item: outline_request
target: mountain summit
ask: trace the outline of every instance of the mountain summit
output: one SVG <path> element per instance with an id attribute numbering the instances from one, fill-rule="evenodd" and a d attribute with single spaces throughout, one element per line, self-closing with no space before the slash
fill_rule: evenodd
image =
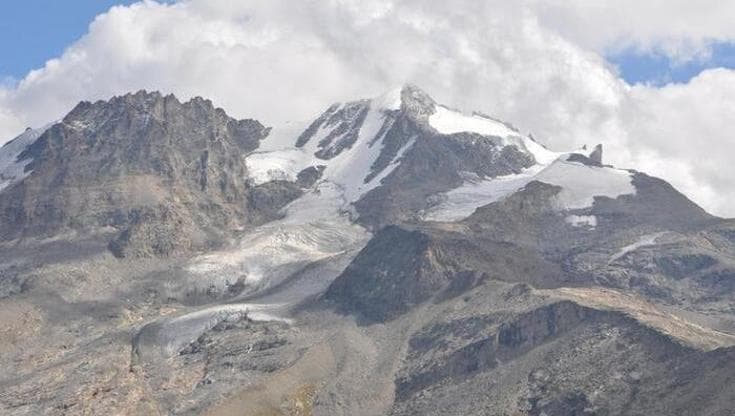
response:
<path id="1" fill-rule="evenodd" d="M 144 91 L 77 106 L 61 120 L 38 130 L 29 130 L 0 148 L 0 353 L 0 410 L 9 415 L 47 414 L 444 415 L 733 415 L 735 398 L 735 221 L 711 216 L 663 180 L 604 164 L 601 146 L 563 152 L 550 150 L 505 122 L 477 113 L 467 113 L 442 105 L 415 86 L 408 85 L 374 98 L 333 104 L 301 129 L 268 127 L 253 119 L 237 120 L 199 96 L 183 103 L 173 96 Z"/>
<path id="2" fill-rule="evenodd" d="M 247 172 L 241 156 L 255 150 L 269 130 L 255 120 L 234 120 L 207 100 L 197 97 L 183 104 L 172 95 L 164 96 L 156 92 L 140 91 L 97 103 L 81 102 L 61 121 L 41 130 L 27 132 L 3 148 L 2 156 L 12 162 L 7 166 L 22 166 L 23 174 L 11 176 L 0 196 L 0 238 L 9 239 L 24 237 L 47 237 L 71 231 L 93 234 L 115 233 L 110 247 L 120 255 L 166 255 L 208 245 L 209 240 L 222 238 L 222 232 L 246 225 L 261 214 L 246 202 L 251 190 L 246 183 Z"/>

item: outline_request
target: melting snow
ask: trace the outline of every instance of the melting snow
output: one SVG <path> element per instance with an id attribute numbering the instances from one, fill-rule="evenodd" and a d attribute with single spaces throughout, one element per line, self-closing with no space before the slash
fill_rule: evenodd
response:
<path id="1" fill-rule="evenodd" d="M 632 177 L 629 171 L 622 170 L 606 167 L 589 166 L 581 163 L 564 161 L 560 159 L 539 174 L 535 179 L 543 182 L 563 187 L 558 196 L 558 201 L 562 210 L 580 209 L 592 207 L 595 196 L 603 196 L 611 198 L 616 198 L 622 195 L 635 193 L 635 188 L 632 184 Z"/>
<path id="2" fill-rule="evenodd" d="M 535 165 L 519 174 L 496 177 L 491 180 L 473 179 L 467 179 L 463 185 L 443 194 L 444 199 L 441 203 L 427 211 L 424 219 L 435 221 L 458 221 L 471 215 L 477 208 L 499 200 L 523 187 L 529 182 L 543 169 L 543 165 Z"/>
<path id="3" fill-rule="evenodd" d="M 351 222 L 347 213 L 342 211 L 345 202 L 343 193 L 334 183 L 324 182 L 315 189 L 293 202 L 284 209 L 284 218 L 259 227 L 244 235 L 236 248 L 210 253 L 194 258 L 186 269 L 192 275 L 178 284 L 187 289 L 195 286 L 208 287 L 212 285 L 232 283 L 240 276 L 251 289 L 267 289 L 283 283 L 292 275 L 303 272 L 304 267 L 320 260 L 329 259 L 328 267 L 316 268 L 312 274 L 308 273 L 270 297 L 266 296 L 249 303 L 236 303 L 214 306 L 157 322 L 142 329 L 139 338 L 154 339 L 153 345 L 158 346 L 165 355 L 175 354 L 219 322 L 246 317 L 256 320 L 270 320 L 289 321 L 278 317 L 288 308 L 307 298 L 323 291 L 365 244 L 371 235 L 364 228 Z M 252 294 L 249 290 L 244 296 Z M 140 344 L 139 348 L 148 347 Z"/>
<path id="4" fill-rule="evenodd" d="M 639 238 L 639 240 L 632 244 L 625 246 L 612 256 L 608 262 L 609 264 L 642 247 L 655 245 L 657 240 L 667 232 L 660 232 L 657 233 L 645 235 Z"/>
<path id="5" fill-rule="evenodd" d="M 241 276 L 248 285 L 277 284 L 308 263 L 340 254 L 352 248 L 361 246 L 367 239 L 369 235 L 365 229 L 351 222 L 347 214 L 341 211 L 344 201 L 342 194 L 337 187 L 329 183 L 324 183 L 315 190 L 306 194 L 286 207 L 284 219 L 271 222 L 257 228 L 243 237 L 236 248 L 207 254 L 194 258 L 188 267 L 188 271 L 198 277 L 194 280 L 219 281 L 218 276 Z M 267 279 L 262 279 L 267 272 Z"/>
<path id="6" fill-rule="evenodd" d="M 597 225 L 597 217 L 593 215 L 570 215 L 565 218 L 566 222 L 575 227 L 580 227 L 587 226 L 585 227 L 595 228 Z"/>
<path id="7" fill-rule="evenodd" d="M 211 329 L 221 322 L 235 322 L 246 317 L 255 321 L 277 321 L 290 323 L 290 320 L 277 317 L 267 312 L 281 305 L 258 305 L 244 304 L 229 304 L 207 307 L 196 311 L 173 317 L 166 318 L 143 327 L 134 341 L 136 348 L 141 353 L 148 353 L 141 350 L 147 347 L 153 347 L 165 356 L 170 356 L 178 353 L 191 343 L 197 340 L 201 334 Z"/>
<path id="8" fill-rule="evenodd" d="M 425 219 L 439 221 L 457 221 L 465 218 L 472 214 L 476 208 L 495 202 L 519 190 L 534 180 L 562 187 L 557 197 L 558 208 L 563 211 L 591 207 L 596 196 L 615 198 L 621 195 L 636 193 L 631 181 L 631 172 L 607 167 L 588 166 L 581 163 L 568 161 L 562 155 L 547 165 L 539 164 L 525 170 L 520 174 L 504 176 L 483 180 L 467 180 L 463 185 L 444 194 L 444 200 L 426 212 Z"/>
<path id="9" fill-rule="evenodd" d="M 280 180 L 295 181 L 299 172 L 310 165 L 312 158 L 301 149 L 297 148 L 291 148 L 264 152 L 258 151 L 250 154 L 246 159 L 246 165 L 248 169 L 249 178 L 253 183 L 257 185 L 276 180 Z"/>
<path id="10" fill-rule="evenodd" d="M 400 105 L 400 92 L 390 93 L 374 101 L 360 129 L 356 144 L 328 161 L 314 157 L 319 141 L 329 133 L 333 127 L 322 128 L 301 149 L 293 146 L 300 132 L 296 129 L 281 129 L 273 131 L 270 138 L 265 138 L 260 150 L 246 156 L 246 162 L 251 179 L 257 184 L 276 179 L 294 180 L 300 171 L 310 166 L 326 165 L 321 181 L 310 191 L 284 208 L 282 219 L 265 224 L 246 234 L 236 248 L 202 255 L 192 260 L 187 268 L 191 276 L 180 284 L 184 289 L 194 286 L 229 285 L 241 279 L 251 290 L 269 288 L 282 283 L 296 273 L 302 273 L 305 266 L 329 258 L 330 267 L 319 268 L 318 272 L 305 276 L 270 298 L 260 298 L 257 303 L 235 304 L 213 307 L 164 321 L 157 325 L 144 329 L 144 336 L 152 336 L 158 339 L 157 345 L 165 345 L 165 354 L 175 353 L 220 321 L 245 314 L 252 319 L 272 319 L 285 308 L 323 290 L 343 269 L 333 265 L 345 265 L 369 239 L 370 233 L 362 227 L 352 222 L 346 209 L 348 205 L 376 186 L 397 165 L 396 161 L 414 141 L 409 143 L 400 150 L 393 162 L 367 184 L 363 182 L 382 149 L 382 138 L 375 139 L 385 122 L 392 122 L 387 116 L 386 110 Z"/>
<path id="11" fill-rule="evenodd" d="M 401 90 L 397 89 L 373 100 L 354 144 L 332 159 L 323 160 L 314 156 L 319 144 L 336 126 L 322 126 L 302 148 L 295 148 L 296 139 L 306 127 L 306 123 L 297 123 L 272 131 L 259 148 L 245 158 L 251 180 L 258 184 L 277 179 L 295 180 L 300 171 L 311 166 L 326 165 L 321 180 L 307 193 L 284 208 L 282 219 L 270 222 L 246 233 L 235 248 L 208 253 L 192 259 L 187 266 L 188 277 L 179 282 L 182 288 L 224 286 L 242 282 L 250 289 L 237 299 L 241 302 L 255 291 L 278 286 L 278 290 L 249 303 L 234 303 L 206 308 L 173 318 L 166 318 L 141 330 L 141 337 L 154 337 L 167 354 L 178 352 L 202 333 L 223 320 L 238 319 L 246 315 L 252 319 L 276 320 L 286 308 L 322 291 L 344 268 L 371 236 L 367 230 L 351 221 L 348 213 L 349 205 L 377 186 L 399 163 L 401 157 L 415 143 L 413 138 L 400 150 L 388 166 L 369 182 L 364 181 L 383 149 L 383 137 L 376 137 L 386 123 L 394 122 L 390 111 L 401 107 Z M 441 133 L 448 134 L 469 131 L 501 138 L 504 145 L 513 145 L 532 154 L 538 163 L 518 174 L 486 180 L 468 176 L 465 184 L 444 194 L 445 200 L 426 215 L 427 219 L 447 221 L 458 220 L 470 215 L 477 207 L 496 201 L 518 190 L 534 179 L 561 186 L 558 203 L 562 209 L 573 209 L 591 205 L 595 195 L 615 196 L 634 192 L 629 173 L 609 168 L 593 167 L 566 161 L 565 154 L 552 152 L 503 123 L 477 115 L 469 116 L 438 106 L 428 122 Z M 595 216 L 570 216 L 566 219 L 573 225 L 596 226 Z"/>

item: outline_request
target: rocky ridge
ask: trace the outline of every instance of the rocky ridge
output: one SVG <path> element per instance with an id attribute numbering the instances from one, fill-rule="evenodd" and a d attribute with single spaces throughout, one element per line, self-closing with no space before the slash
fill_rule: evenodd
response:
<path id="1" fill-rule="evenodd" d="M 268 129 L 255 120 L 234 120 L 207 100 L 196 98 L 183 104 L 173 96 L 142 91 L 105 101 L 80 103 L 63 119 L 36 136 L 15 158 L 24 164 L 24 178 L 11 184 L 0 195 L 0 236 L 5 240 L 34 237 L 49 237 L 67 232 L 110 235 L 110 249 L 118 256 L 165 256 L 211 246 L 235 230 L 273 218 L 271 213 L 299 195 L 299 187 L 289 184 L 271 184 L 266 188 L 251 187 L 246 182 L 247 170 L 241 156 L 253 150 L 268 133 Z"/>

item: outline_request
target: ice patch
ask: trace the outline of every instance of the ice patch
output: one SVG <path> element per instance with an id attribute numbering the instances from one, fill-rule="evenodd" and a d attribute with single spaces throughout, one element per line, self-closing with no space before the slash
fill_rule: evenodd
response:
<path id="1" fill-rule="evenodd" d="M 567 162 L 565 156 L 560 156 L 548 165 L 539 164 L 531 167 L 518 174 L 498 177 L 484 180 L 466 180 L 461 186 L 443 194 L 441 203 L 429 209 L 423 218 L 428 220 L 441 221 L 459 221 L 471 215 L 477 208 L 497 201 L 519 190 L 534 180 L 561 187 L 556 202 L 560 211 L 588 208 L 592 206 L 596 196 L 616 198 L 622 195 L 635 194 L 635 188 L 632 184 L 632 177 L 630 172 L 613 168 L 590 166 L 575 162 Z"/>
<path id="2" fill-rule="evenodd" d="M 454 111 L 440 105 L 436 105 L 434 113 L 429 118 L 429 124 L 440 133 L 445 134 L 453 134 L 463 132 L 474 132 L 483 135 L 500 137 L 519 136 L 519 132 L 498 121 L 478 115 L 465 115 L 460 112 Z"/>
<path id="3" fill-rule="evenodd" d="M 247 156 L 246 163 L 249 178 L 253 184 L 258 185 L 275 180 L 295 181 L 299 172 L 309 165 L 313 159 L 301 149 L 297 148 L 292 148 L 265 152 L 257 151 Z"/>
<path id="4" fill-rule="evenodd" d="M 144 326 L 136 336 L 133 342 L 135 352 L 140 356 L 147 356 L 146 358 L 157 358 L 158 354 L 165 357 L 177 354 L 190 344 L 198 339 L 201 334 L 213 328 L 221 322 L 235 322 L 245 318 L 255 321 L 278 321 L 290 324 L 290 320 L 277 317 L 266 311 L 278 309 L 281 305 L 256 305 L 244 304 L 228 304 L 209 307 L 196 311 L 173 317 L 167 317 Z"/>
<path id="5" fill-rule="evenodd" d="M 231 284 L 241 279 L 248 289 L 237 299 L 242 302 L 246 296 L 278 286 L 279 288 L 273 295 L 261 297 L 248 303 L 233 303 L 210 307 L 172 318 L 163 318 L 145 326 L 136 338 L 136 348 L 140 355 L 157 351 L 167 357 L 178 352 L 221 321 L 241 319 L 247 315 L 248 319 L 290 322 L 281 316 L 292 306 L 323 291 L 368 241 L 370 233 L 362 227 L 351 222 L 348 213 L 342 211 L 345 201 L 343 191 L 333 183 L 323 182 L 317 188 L 291 203 L 284 210 L 284 218 L 261 226 L 246 234 L 235 248 L 206 254 L 192 259 L 186 269 L 191 276 L 178 283 L 183 290 L 197 285 L 204 287 L 215 284 Z M 327 266 L 313 266 L 323 259 Z"/>
<path id="6" fill-rule="evenodd" d="M 467 181 L 459 187 L 449 191 L 442 195 L 443 201 L 439 204 L 429 209 L 424 216 L 425 220 L 450 222 L 461 220 L 471 215 L 477 208 L 497 201 L 517 191 L 529 182 L 544 168 L 540 165 L 535 165 L 519 174 L 496 177 L 491 180 L 476 179 Z"/>
<path id="7" fill-rule="evenodd" d="M 239 242 L 236 248 L 209 253 L 194 258 L 186 268 L 188 272 L 196 276 L 195 280 L 211 281 L 223 278 L 238 278 L 252 288 L 266 287 L 276 285 L 307 264 L 343 253 L 352 249 L 361 247 L 369 237 L 369 233 L 362 227 L 351 222 L 347 213 L 341 212 L 344 201 L 342 193 L 334 184 L 324 183 L 315 190 L 306 194 L 286 207 L 284 218 L 261 226 L 246 234 Z"/>
<path id="8" fill-rule="evenodd" d="M 560 159 L 545 169 L 534 179 L 546 183 L 562 187 L 557 200 L 562 210 L 582 209 L 593 206 L 595 196 L 602 196 L 614 199 L 622 195 L 635 194 L 636 190 L 632 183 L 632 174 L 628 171 L 606 167 L 589 166 L 581 163 L 567 161 Z"/>
<path id="9" fill-rule="evenodd" d="M 565 218 L 565 220 L 567 223 L 575 227 L 586 227 L 595 228 L 597 225 L 597 217 L 593 215 L 570 215 Z"/>
<path id="10" fill-rule="evenodd" d="M 657 233 L 645 235 L 639 238 L 639 240 L 632 244 L 623 247 L 617 252 L 609 259 L 608 264 L 609 264 L 642 247 L 655 245 L 657 240 L 667 232 L 660 232 Z"/>

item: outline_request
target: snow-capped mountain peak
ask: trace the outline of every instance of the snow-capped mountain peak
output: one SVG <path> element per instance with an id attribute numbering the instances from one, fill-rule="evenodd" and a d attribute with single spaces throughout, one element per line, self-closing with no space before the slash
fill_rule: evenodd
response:
<path id="1" fill-rule="evenodd" d="M 374 170 L 374 165 L 383 153 L 383 139 L 406 107 L 406 97 L 414 89 L 404 88 L 391 90 L 375 98 L 334 104 L 300 133 L 291 139 L 293 144 L 273 149 L 268 142 L 268 137 L 264 142 L 264 150 L 257 151 L 246 158 L 253 183 L 264 183 L 274 179 L 295 180 L 300 172 L 310 167 L 324 166 L 323 180 L 333 182 L 344 190 L 346 200 L 351 202 L 378 185 L 380 180 L 390 171 L 390 167 L 408 146 L 403 146 L 385 166 L 378 170 Z M 282 135 L 278 140 L 282 143 L 286 141 Z M 276 127 L 275 132 L 285 131 Z"/>
<path id="2" fill-rule="evenodd" d="M 452 159 L 452 166 L 443 171 L 428 169 L 425 174 L 436 176 L 436 180 L 444 184 L 424 191 L 444 202 L 426 207 L 425 218 L 440 220 L 458 220 L 471 214 L 475 208 L 490 203 L 513 193 L 533 180 L 561 186 L 559 205 L 561 210 L 578 209 L 590 205 L 595 196 L 615 197 L 622 194 L 634 193 L 630 173 L 601 165 L 601 149 L 560 152 L 551 151 L 529 136 L 525 136 L 509 124 L 479 113 L 465 113 L 440 104 L 416 86 L 406 85 L 373 98 L 332 105 L 300 133 L 292 132 L 290 142 L 282 135 L 277 140 L 284 146 L 269 149 L 267 137 L 262 148 L 246 158 L 252 182 L 259 184 L 274 180 L 296 181 L 303 170 L 318 168 L 321 176 L 317 184 L 327 182 L 341 190 L 346 208 L 380 186 L 408 158 L 407 172 L 395 173 L 409 177 L 424 169 L 428 158 L 437 157 L 440 164 Z M 393 183 L 402 181 L 394 178 Z"/>

